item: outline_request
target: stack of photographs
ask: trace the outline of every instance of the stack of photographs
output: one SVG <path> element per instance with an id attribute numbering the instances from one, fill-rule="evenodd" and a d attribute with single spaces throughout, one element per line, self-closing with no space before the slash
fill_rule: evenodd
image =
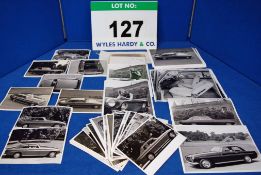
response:
<path id="1" fill-rule="evenodd" d="M 149 50 L 149 55 L 152 61 L 152 64 L 155 69 L 171 69 L 190 68 L 205 68 L 206 64 L 200 55 L 196 48 L 174 48 L 172 49 L 155 49 Z"/>
<path id="2" fill-rule="evenodd" d="M 147 113 L 139 113 L 128 111 L 120 111 L 90 119 L 90 123 L 86 124 L 86 127 L 73 138 L 70 141 L 71 144 L 84 151 L 116 171 L 122 171 L 128 161 L 133 163 L 144 172 L 147 174 L 154 174 L 185 140 L 185 137 L 172 129 L 168 124 Z"/>
<path id="3" fill-rule="evenodd" d="M 69 122 L 71 116 L 72 110 L 70 107 L 27 107 L 23 109 L 14 126 L 4 149 L 1 155 L 0 164 L 59 164 L 61 163 Z"/>

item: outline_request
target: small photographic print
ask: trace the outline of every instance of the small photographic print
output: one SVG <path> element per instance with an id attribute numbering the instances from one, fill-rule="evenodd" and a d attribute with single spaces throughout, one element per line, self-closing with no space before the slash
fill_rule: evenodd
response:
<path id="1" fill-rule="evenodd" d="M 15 128 L 45 128 L 49 127 L 60 128 L 65 128 L 67 127 L 70 116 L 71 116 L 72 108 L 68 107 L 26 107 L 25 109 L 24 107 L 16 123 Z"/>
<path id="2" fill-rule="evenodd" d="M 173 125 L 241 125 L 241 122 L 238 116 L 231 99 L 213 98 L 177 98 L 168 100 L 169 104 L 169 108 L 171 113 L 172 121 Z"/>
<path id="3" fill-rule="evenodd" d="M 97 116 L 99 117 L 91 118 L 90 121 L 95 131 L 103 145 L 104 149 L 105 148 L 107 147 L 105 142 L 104 133 L 103 120 L 103 116 Z"/>
<path id="4" fill-rule="evenodd" d="M 206 67 L 206 65 L 204 61 L 201 57 L 198 52 L 195 48 L 176 48 L 172 49 L 157 49 L 149 50 L 152 60 L 153 66 L 158 69 L 159 68 L 202 68 Z"/>
<path id="5" fill-rule="evenodd" d="M 60 92 L 61 89 L 68 89 L 72 90 L 75 89 L 79 89 L 81 88 L 82 80 L 83 79 L 82 75 L 77 74 L 73 75 L 74 74 L 68 75 L 50 74 L 45 74 L 41 79 L 38 85 L 38 87 L 52 87 L 55 89 L 52 91 L 56 92 Z"/>
<path id="6" fill-rule="evenodd" d="M 152 71 L 152 75 L 154 95 L 157 101 L 167 101 L 168 98 L 188 97 L 197 98 L 225 98 L 226 95 L 214 74 L 210 69 L 181 69 L 177 70 L 156 70 Z"/>
<path id="7" fill-rule="evenodd" d="M 73 112 L 80 113 L 100 113 L 102 112 L 103 92 L 104 91 L 98 90 L 61 90 L 57 103 L 57 106 L 69 106 L 73 108 Z"/>
<path id="8" fill-rule="evenodd" d="M 108 77 L 109 79 L 113 79 L 122 81 L 139 80 L 144 79 L 148 79 L 147 65 L 145 64 L 109 64 L 108 67 L 109 70 L 108 75 L 109 73 Z"/>
<path id="9" fill-rule="evenodd" d="M 187 140 L 181 145 L 180 150 L 184 173 L 211 173 L 234 172 L 261 172 L 261 164 L 260 153 L 253 140 L 249 132 L 245 126 L 201 126 L 185 126 L 179 125 L 175 127 L 180 133 L 187 137 Z"/>
<path id="10" fill-rule="evenodd" d="M 45 87 L 47 88 L 42 88 L 22 87 L 11 87 L 6 95 L 4 99 L 0 105 L 0 109 L 3 110 L 20 110 L 28 106 L 47 106 L 51 97 L 53 90 L 53 88 Z"/>
<path id="11" fill-rule="evenodd" d="M 69 67 L 70 62 L 65 60 L 49 61 L 40 61 L 36 60 L 38 61 L 33 61 L 29 68 L 25 74 L 24 76 L 27 77 L 41 77 L 42 75 L 49 74 L 66 74 Z"/>
<path id="12" fill-rule="evenodd" d="M 54 163 L 56 164 L 61 163 L 65 140 L 67 131 L 66 128 L 56 127 L 58 128 L 52 128 L 30 129 L 14 129 L 10 135 L 9 139 L 4 150 L 3 150 L 0 162 L 2 164 L 44 164 L 48 163 L 52 164 Z"/>
<path id="13" fill-rule="evenodd" d="M 122 142 L 118 145 L 118 149 L 124 154 L 137 166 L 147 174 L 154 174 L 175 151 L 185 139 L 184 137 L 177 133 L 168 126 L 162 123 L 158 119 L 153 118 L 148 120 Z"/>
<path id="14" fill-rule="evenodd" d="M 60 50 L 56 50 L 52 58 L 52 60 L 71 60 L 84 59 L 88 59 L 91 51 L 87 49 L 58 49 Z"/>
<path id="15" fill-rule="evenodd" d="M 81 74 L 85 76 L 106 76 L 107 74 L 107 60 L 103 60 L 101 59 L 97 60 L 93 59 L 89 59 L 87 60 L 77 60 L 71 61 L 70 68 L 69 66 L 68 74 Z"/>

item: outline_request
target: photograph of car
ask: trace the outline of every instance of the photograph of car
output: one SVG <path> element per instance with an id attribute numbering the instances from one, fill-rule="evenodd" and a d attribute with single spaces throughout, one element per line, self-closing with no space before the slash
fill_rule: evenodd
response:
<path id="1" fill-rule="evenodd" d="M 47 127 L 62 127 L 66 126 L 66 123 L 64 122 L 52 120 L 47 120 L 46 117 L 29 117 L 25 119 L 24 118 L 20 118 L 17 122 L 17 127 L 28 128 L 28 127 L 30 128 Z"/>
<path id="2" fill-rule="evenodd" d="M 205 68 L 206 64 L 200 55 L 196 48 L 170 48 L 168 49 L 153 49 L 149 50 L 150 55 L 152 62 L 153 67 L 157 69 L 176 69 L 195 68 Z"/>
<path id="3" fill-rule="evenodd" d="M 86 49 L 58 49 L 60 50 L 56 50 L 52 58 L 52 60 L 69 60 L 84 59 L 88 59 L 90 54 L 90 50 Z"/>
<path id="4" fill-rule="evenodd" d="M 28 70 L 25 74 L 25 77 L 32 77 L 36 76 L 37 77 L 41 76 L 45 74 L 66 74 L 69 67 L 70 62 L 65 60 L 49 61 L 43 60 L 45 61 L 40 61 L 36 60 L 38 61 L 33 61 Z"/>
<path id="5" fill-rule="evenodd" d="M 229 126 L 225 125 L 211 125 L 211 127 L 207 125 L 195 125 L 191 126 L 179 125 L 174 126 L 180 134 L 184 135 L 187 139 L 180 147 L 180 154 L 182 161 L 183 169 L 185 173 L 211 173 L 234 172 L 251 172 L 260 171 L 261 164 L 261 160 L 260 153 L 246 126 L 238 125 L 233 125 Z"/>
<path id="6" fill-rule="evenodd" d="M 45 99 L 42 98 L 36 95 L 32 94 L 12 94 L 11 96 L 10 94 L 10 99 L 15 102 L 24 104 L 30 106 L 34 106 L 38 105 L 42 106 L 46 103 Z"/>
<path id="7" fill-rule="evenodd" d="M 163 53 L 159 54 L 157 53 L 152 56 L 156 59 L 166 60 L 169 59 L 191 59 L 192 57 L 192 55 L 188 53 L 184 52 L 165 52 L 167 53 Z"/>
<path id="8" fill-rule="evenodd" d="M 68 75 L 59 75 L 51 74 L 47 74 L 45 75 L 44 75 L 39 83 L 38 87 L 52 87 L 55 89 L 52 91 L 57 92 L 58 92 L 62 89 L 78 89 L 81 87 L 82 79 L 82 75 L 72 75 L 74 74 Z"/>
<path id="9" fill-rule="evenodd" d="M 103 74 L 104 72 L 103 66 L 102 65 L 100 61 L 98 60 L 81 60 L 79 64 L 78 71 L 80 73 L 86 75 L 92 75 Z"/>
<path id="10" fill-rule="evenodd" d="M 53 88 L 51 87 L 11 87 L 6 94 L 5 98 L 3 100 L 0 105 L 0 109 L 3 110 L 19 111 L 25 107 L 32 106 L 44 106 L 48 105 L 50 99 L 53 92 Z"/>
<path id="11" fill-rule="evenodd" d="M 24 144 L 26 143 L 22 143 L 20 144 L 7 146 L 4 155 L 4 157 L 11 157 L 15 159 L 21 158 L 24 157 L 44 157 L 55 158 L 57 154 L 60 154 L 60 150 L 57 148 L 53 147 L 41 146 L 38 144 L 33 143 L 29 144 L 30 143 Z"/>
<path id="12" fill-rule="evenodd" d="M 69 99 L 60 99 L 58 103 L 59 106 L 66 106 L 82 108 L 89 107 L 87 108 L 92 108 L 96 109 L 101 108 L 102 104 L 102 100 L 95 99 L 77 98 L 71 98 Z"/>
<path id="13" fill-rule="evenodd" d="M 230 162 L 237 162 L 241 161 L 246 163 L 250 163 L 255 159 L 257 158 L 257 152 L 255 151 L 247 151 L 242 148 L 238 146 L 234 146 L 228 145 L 230 146 L 214 147 L 208 152 L 194 154 L 185 156 L 186 161 L 191 164 L 194 165 L 198 165 L 202 168 L 207 169 L 211 168 L 217 164 L 224 164 Z"/>
<path id="14" fill-rule="evenodd" d="M 223 98 L 227 96 L 225 94 L 213 73 L 210 69 L 181 69 L 177 70 L 156 70 L 152 71 L 153 81 L 154 95 L 155 93 L 156 100 L 165 101 L 169 98 L 187 97 L 192 98 Z"/>
<path id="15" fill-rule="evenodd" d="M 176 99 L 170 99 L 168 100 L 171 117 L 173 125 L 241 125 L 241 122 L 235 108 L 231 99 L 227 98 L 186 98 L 180 99 L 182 98 Z"/>

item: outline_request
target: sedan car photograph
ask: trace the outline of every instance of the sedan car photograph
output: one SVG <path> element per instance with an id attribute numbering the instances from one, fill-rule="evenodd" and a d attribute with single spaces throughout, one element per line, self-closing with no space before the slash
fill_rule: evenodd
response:
<path id="1" fill-rule="evenodd" d="M 196 154 L 186 155 L 185 158 L 188 163 L 192 165 L 198 165 L 201 167 L 199 168 L 208 169 L 213 168 L 215 165 L 228 163 L 235 162 L 251 163 L 253 160 L 257 158 L 257 152 L 255 151 L 247 151 L 239 146 L 236 146 L 231 145 L 227 146 L 216 146 L 212 148 L 209 152 L 198 153 Z"/>
<path id="2" fill-rule="evenodd" d="M 59 149 L 54 147 L 40 146 L 39 144 L 31 143 L 26 143 L 28 144 L 23 143 L 19 143 L 14 145 L 9 145 L 7 146 L 3 156 L 4 157 L 12 158 L 16 159 L 24 157 L 44 157 L 55 158 L 57 154 L 61 153 Z"/>
<path id="3" fill-rule="evenodd" d="M 39 96 L 32 94 L 12 94 L 11 96 L 10 94 L 10 99 L 14 102 L 15 102 L 31 106 L 35 106 L 37 105 L 41 106 L 45 104 L 46 102 L 47 101 Z"/>
<path id="4" fill-rule="evenodd" d="M 46 117 L 27 117 L 29 118 L 24 117 L 22 118 L 20 118 L 17 123 L 17 127 L 28 128 L 32 128 L 49 127 L 61 127 L 66 126 L 66 123 L 64 122 L 59 121 L 51 120 L 46 119 Z"/>
<path id="5" fill-rule="evenodd" d="M 102 104 L 102 99 L 88 98 L 71 98 L 67 99 L 63 98 L 65 99 L 60 99 L 58 103 L 58 105 L 63 106 L 67 106 L 81 108 L 92 108 L 96 109 L 101 108 Z"/>

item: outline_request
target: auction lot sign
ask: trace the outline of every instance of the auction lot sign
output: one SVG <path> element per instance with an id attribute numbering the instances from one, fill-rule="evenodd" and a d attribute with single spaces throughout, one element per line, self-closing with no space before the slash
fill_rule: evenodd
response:
<path id="1" fill-rule="evenodd" d="M 93 50 L 120 50 L 155 49 L 157 45 L 157 17 L 158 1 L 91 1 L 91 14 L 92 36 L 92 44 Z"/>

